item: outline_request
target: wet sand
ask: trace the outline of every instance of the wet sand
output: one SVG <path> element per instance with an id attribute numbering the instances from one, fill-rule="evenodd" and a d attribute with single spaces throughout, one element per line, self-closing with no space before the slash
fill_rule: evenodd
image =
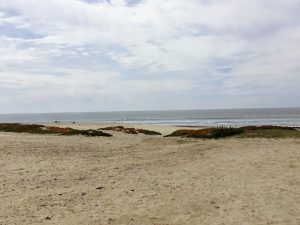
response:
<path id="1" fill-rule="evenodd" d="M 93 137 L 44 135 L 0 133 L 0 225 L 23 224 L 93 224 L 176 225 L 197 225 L 201 224 L 216 225 L 250 225 L 271 224 L 300 225 L 300 139 L 249 139 L 231 138 L 219 140 L 208 140 L 154 137 L 142 135 L 132 135 L 113 132 L 114 137 Z M 167 134 L 179 128 L 167 126 L 150 125 L 125 125 L 155 130 Z M 107 124 L 54 124 L 58 126 L 69 126 L 77 128 L 96 128 L 110 126 Z"/>

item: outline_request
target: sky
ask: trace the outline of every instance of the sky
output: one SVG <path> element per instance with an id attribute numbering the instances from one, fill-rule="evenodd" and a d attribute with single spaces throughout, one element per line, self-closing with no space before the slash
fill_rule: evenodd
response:
<path id="1" fill-rule="evenodd" d="M 300 0 L 294 0 L 66 0 L 0 0 L 0 113 L 67 112 L 143 110 L 239 108 L 282 107 L 300 107 Z"/>

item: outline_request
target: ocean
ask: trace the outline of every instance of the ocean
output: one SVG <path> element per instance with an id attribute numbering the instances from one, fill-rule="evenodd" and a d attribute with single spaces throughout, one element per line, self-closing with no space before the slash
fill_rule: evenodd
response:
<path id="1" fill-rule="evenodd" d="M 205 110 L 175 110 L 153 111 L 141 111 L 97 112 L 51 113 L 19 114 L 0 114 L 0 123 L 11 122 L 29 122 L 31 123 L 59 121 L 64 122 L 88 122 L 99 123 L 108 122 L 136 123 L 159 124 L 168 125 L 191 126 L 233 126 L 235 127 L 249 125 L 271 125 L 292 126 L 296 126 L 300 127 L 300 108 L 272 108 L 267 109 L 227 109 Z"/>

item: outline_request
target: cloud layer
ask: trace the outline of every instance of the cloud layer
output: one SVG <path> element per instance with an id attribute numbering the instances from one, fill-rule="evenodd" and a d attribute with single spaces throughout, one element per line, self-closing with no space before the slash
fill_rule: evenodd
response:
<path id="1" fill-rule="evenodd" d="M 300 64 L 300 3 L 296 0 L 170 0 L 163 1 L 155 0 L 63 0 L 0 0 L 0 105 L 0 113 L 25 112 L 86 111 L 207 108 L 268 107 L 276 107 L 299 106 Z"/>

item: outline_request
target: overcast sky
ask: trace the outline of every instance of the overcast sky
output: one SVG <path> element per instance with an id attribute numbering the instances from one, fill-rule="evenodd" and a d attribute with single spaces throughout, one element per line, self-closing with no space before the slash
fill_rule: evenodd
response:
<path id="1" fill-rule="evenodd" d="M 261 107 L 300 107 L 300 0 L 294 0 L 66 0 L 0 0 L 0 113 L 85 111 L 175 109 L 236 108 Z"/>

